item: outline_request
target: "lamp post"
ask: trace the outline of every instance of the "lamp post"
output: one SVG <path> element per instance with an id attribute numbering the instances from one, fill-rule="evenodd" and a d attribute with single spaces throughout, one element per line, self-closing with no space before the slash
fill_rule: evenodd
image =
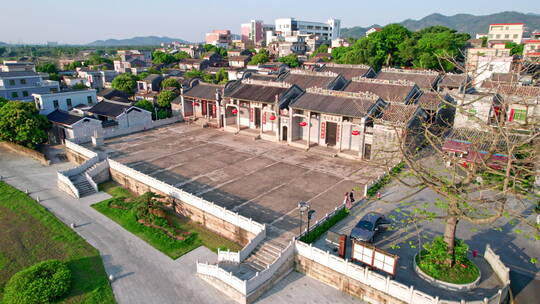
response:
<path id="1" fill-rule="evenodd" d="M 302 230 L 303 216 L 304 212 L 308 211 L 310 208 L 309 204 L 306 202 L 300 202 L 298 203 L 298 207 L 300 214 L 300 235 L 302 234 Z"/>

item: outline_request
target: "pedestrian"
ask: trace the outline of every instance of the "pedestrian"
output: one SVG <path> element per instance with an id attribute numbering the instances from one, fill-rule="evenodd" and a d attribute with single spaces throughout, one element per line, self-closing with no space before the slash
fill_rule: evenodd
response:
<path id="1" fill-rule="evenodd" d="M 349 194 L 351 203 L 354 203 L 355 201 L 354 194 L 354 190 L 353 188 Z"/>
<path id="2" fill-rule="evenodd" d="M 381 197 L 381 193 L 379 192 L 377 192 L 377 199 L 380 199 Z"/>
<path id="3" fill-rule="evenodd" d="M 346 208 L 350 209 L 352 204 L 351 203 L 350 196 L 349 192 L 346 192 L 345 195 L 343 203 L 345 204 Z"/>

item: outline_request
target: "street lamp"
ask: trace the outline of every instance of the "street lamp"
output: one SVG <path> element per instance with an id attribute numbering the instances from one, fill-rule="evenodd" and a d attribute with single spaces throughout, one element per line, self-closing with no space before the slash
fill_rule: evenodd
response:
<path id="1" fill-rule="evenodd" d="M 298 203 L 298 207 L 300 214 L 300 235 L 302 234 L 302 230 L 303 216 L 304 212 L 308 211 L 310 208 L 309 204 L 306 202 L 300 202 Z"/>

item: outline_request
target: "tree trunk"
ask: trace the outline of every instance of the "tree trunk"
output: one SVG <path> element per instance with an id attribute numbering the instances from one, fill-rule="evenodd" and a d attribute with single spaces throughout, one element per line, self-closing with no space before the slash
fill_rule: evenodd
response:
<path id="1" fill-rule="evenodd" d="M 455 261 L 454 255 L 455 239 L 455 235 L 457 226 L 459 219 L 455 216 L 451 216 L 447 218 L 447 219 L 445 227 L 444 240 L 447 245 L 447 252 L 450 256 L 450 257 L 446 262 L 449 266 L 453 266 Z"/>

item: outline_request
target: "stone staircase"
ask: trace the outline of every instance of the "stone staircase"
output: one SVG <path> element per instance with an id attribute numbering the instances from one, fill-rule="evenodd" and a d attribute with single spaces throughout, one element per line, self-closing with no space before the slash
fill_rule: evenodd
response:
<path id="1" fill-rule="evenodd" d="M 83 172 L 82 174 L 72 175 L 74 176 L 69 176 L 69 178 L 72 182 L 79 192 L 79 196 L 82 197 L 96 193 L 95 189 L 92 186 L 87 180 Z"/>

